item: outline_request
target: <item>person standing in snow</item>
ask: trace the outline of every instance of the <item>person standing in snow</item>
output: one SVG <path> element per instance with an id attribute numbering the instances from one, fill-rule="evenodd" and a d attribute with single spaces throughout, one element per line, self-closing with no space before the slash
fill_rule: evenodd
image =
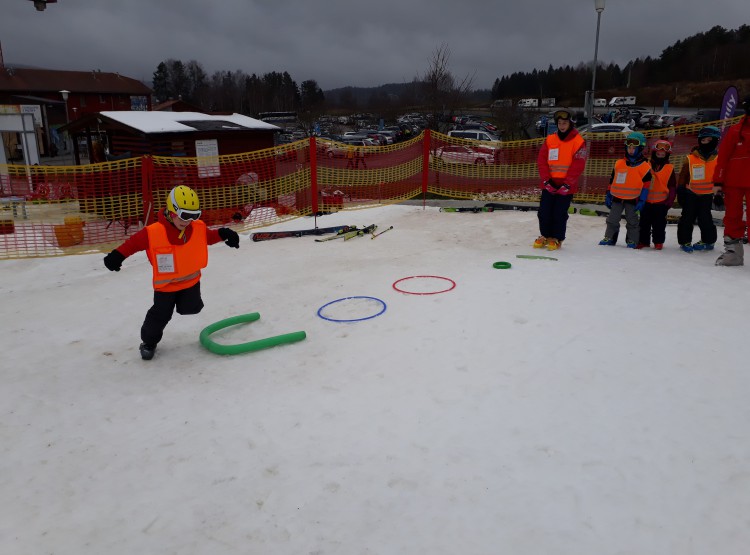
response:
<path id="1" fill-rule="evenodd" d="M 750 96 L 746 96 L 743 102 L 745 114 L 738 123 L 730 127 L 722 140 L 713 176 L 714 191 L 718 197 L 723 196 L 725 210 L 724 223 L 724 240 L 725 252 L 715 261 L 718 266 L 740 266 L 744 264 L 743 238 L 746 232 L 745 205 L 750 202 L 750 117 Z"/>
<path id="2" fill-rule="evenodd" d="M 667 213 L 673 204 L 676 194 L 676 180 L 673 166 L 669 161 L 671 150 L 671 142 L 660 138 L 653 144 L 650 162 L 652 176 L 652 180 L 647 199 L 640 213 L 639 231 L 639 239 L 637 249 L 648 248 L 652 236 L 654 243 L 654 248 L 661 251 L 666 237 Z"/>
<path id="3" fill-rule="evenodd" d="M 645 136 L 639 132 L 633 132 L 627 135 L 625 142 L 625 157 L 616 161 L 610 179 L 608 190 L 605 197 L 605 204 L 610 210 L 606 223 L 605 237 L 600 241 L 598 245 L 615 246 L 619 234 L 620 220 L 624 210 L 626 220 L 626 247 L 635 249 L 640 235 L 639 212 L 644 209 L 651 185 L 652 177 L 651 167 L 643 154 L 646 144 Z"/>
<path id="4" fill-rule="evenodd" d="M 717 160 L 717 150 L 721 132 L 716 126 L 705 126 L 698 132 L 698 144 L 686 157 L 677 180 L 677 197 L 682 210 L 678 225 L 677 235 L 681 250 L 688 253 L 695 251 L 709 251 L 714 249 L 714 245 L 717 239 L 717 230 L 713 220 L 712 211 L 714 186 L 712 181 Z M 693 229 L 696 217 L 702 238 L 699 242 L 692 244 Z"/>
<path id="5" fill-rule="evenodd" d="M 104 257 L 104 265 L 111 271 L 120 271 L 123 260 L 139 251 L 145 251 L 153 268 L 154 299 L 141 328 L 141 343 L 139 349 L 142 359 L 151 360 L 175 309 L 179 315 L 198 314 L 204 306 L 200 292 L 201 269 L 208 265 L 208 246 L 223 240 L 230 247 L 239 248 L 239 235 L 229 228 L 210 229 L 199 219 L 201 215 L 199 198 L 191 188 L 181 185 L 172 189 L 166 198 L 166 208 L 158 215 L 158 221 L 142 229 Z"/>
<path id="6" fill-rule="evenodd" d="M 557 132 L 547 136 L 539 151 L 537 162 L 542 190 L 538 215 L 540 236 L 533 243 L 533 248 L 546 248 L 550 250 L 556 250 L 560 248 L 566 236 L 568 212 L 573 196 L 578 190 L 578 182 L 585 168 L 587 156 L 585 142 L 573 125 L 571 114 L 568 110 L 557 110 L 552 117 L 557 127 Z"/>

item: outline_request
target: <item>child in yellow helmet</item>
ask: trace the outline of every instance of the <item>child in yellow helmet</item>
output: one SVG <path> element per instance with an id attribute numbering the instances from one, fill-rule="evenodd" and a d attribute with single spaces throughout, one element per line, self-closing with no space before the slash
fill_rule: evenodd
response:
<path id="1" fill-rule="evenodd" d="M 104 264 L 111 271 L 119 271 L 125 259 L 139 251 L 145 251 L 153 269 L 154 299 L 141 328 L 141 344 L 139 348 L 143 360 L 151 360 L 165 328 L 175 311 L 183 315 L 199 313 L 204 308 L 200 292 L 201 269 L 208 264 L 208 246 L 223 240 L 230 247 L 239 248 L 239 235 L 229 228 L 210 229 L 199 219 L 201 214 L 199 197 L 191 188 L 183 185 L 173 188 L 167 196 L 165 209 L 159 213 L 158 221 L 141 229 L 104 258 Z"/>

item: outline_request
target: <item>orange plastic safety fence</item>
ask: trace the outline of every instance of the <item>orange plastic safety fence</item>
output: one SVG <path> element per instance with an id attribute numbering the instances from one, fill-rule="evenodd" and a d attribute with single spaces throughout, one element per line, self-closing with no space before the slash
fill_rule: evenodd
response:
<path id="1" fill-rule="evenodd" d="M 419 195 L 422 190 L 422 162 L 423 142 L 421 135 L 408 141 L 384 146 L 358 146 L 320 139 L 316 139 L 317 167 L 317 182 L 319 194 L 320 211 L 325 212 L 341 209 L 365 208 L 379 205 L 396 203 Z"/>
<path id="2" fill-rule="evenodd" d="M 339 210 L 358 209 L 399 202 L 428 193 L 456 199 L 537 201 L 540 193 L 537 157 L 543 139 L 507 142 L 481 142 L 465 140 L 427 131 L 411 140 L 382 147 L 356 146 L 323 139 L 310 139 L 254 152 L 212 157 L 144 157 L 80 166 L 34 166 L 0 165 L 0 259 L 51 256 L 108 250 L 151 221 L 164 206 L 168 192 L 176 185 L 188 185 L 198 192 L 205 222 L 212 227 L 230 225 L 239 231 L 261 227 L 291 218 Z M 587 134 L 588 161 L 575 202 L 602 203 L 614 162 L 624 154 L 623 134 Z M 678 172 L 687 154 L 697 144 L 696 136 L 703 123 L 645 132 L 649 141 L 667 137 L 673 144 L 671 160 Z"/>
<path id="3" fill-rule="evenodd" d="M 123 240 L 138 223 L 143 212 L 142 191 L 141 158 L 81 166 L 30 166 L 0 165 L 0 258 L 42 257 L 100 251 L 102 246 Z"/>
<path id="4" fill-rule="evenodd" d="M 239 229 L 247 229 L 271 224 L 286 219 L 311 213 L 310 191 L 310 161 L 308 140 L 248 153 L 202 158 L 153 157 L 153 191 L 154 201 L 149 217 L 152 222 L 157 211 L 165 206 L 166 196 L 175 185 L 187 185 L 196 191 L 201 201 L 202 218 L 209 226 L 234 225 Z"/>

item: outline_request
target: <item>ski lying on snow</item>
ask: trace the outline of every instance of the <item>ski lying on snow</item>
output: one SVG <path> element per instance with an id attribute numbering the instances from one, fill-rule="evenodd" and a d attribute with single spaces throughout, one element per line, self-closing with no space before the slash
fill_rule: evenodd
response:
<path id="1" fill-rule="evenodd" d="M 580 214 L 590 216 L 608 217 L 610 213 L 609 211 L 590 209 L 586 208 L 582 208 L 578 210 Z M 667 215 L 667 224 L 676 225 L 679 221 L 680 217 L 677 215 Z M 713 224 L 719 226 L 723 226 L 723 220 L 719 218 L 713 218 Z M 625 219 L 624 211 L 620 219 Z"/>
<path id="2" fill-rule="evenodd" d="M 483 206 L 486 208 L 491 208 L 494 210 L 503 210 L 526 211 L 538 211 L 540 207 L 536 206 L 532 206 L 518 205 L 506 203 L 487 203 Z"/>
<path id="3" fill-rule="evenodd" d="M 483 207 L 477 206 L 475 207 L 441 207 L 440 210 L 442 212 L 471 212 L 475 213 L 484 212 L 493 212 L 495 208 L 485 206 Z"/>
<path id="4" fill-rule="evenodd" d="M 320 239 L 315 239 L 316 242 L 323 242 L 337 239 L 344 238 L 346 234 L 354 233 L 358 230 L 358 226 L 344 226 L 346 227 L 335 232 L 335 235 L 327 237 Z"/>
<path id="5" fill-rule="evenodd" d="M 356 229 L 356 226 L 331 226 L 333 227 L 307 229 L 303 230 L 269 232 L 259 232 L 253 234 L 252 239 L 255 242 L 290 237 L 300 237 L 308 235 L 321 235 L 331 233 L 337 233 L 342 230 L 347 231 L 352 229 Z"/>
<path id="6" fill-rule="evenodd" d="M 366 234 L 373 234 L 377 228 L 376 224 L 372 224 L 364 228 L 351 231 L 344 233 L 344 241 L 348 240 L 358 236 L 362 236 Z"/>
<path id="7" fill-rule="evenodd" d="M 505 203 L 487 203 L 483 206 L 486 208 L 491 208 L 494 210 L 528 211 L 538 211 L 540 206 L 532 206 L 520 205 Z M 575 214 L 577 210 L 575 207 L 571 206 L 568 210 L 568 214 Z"/>

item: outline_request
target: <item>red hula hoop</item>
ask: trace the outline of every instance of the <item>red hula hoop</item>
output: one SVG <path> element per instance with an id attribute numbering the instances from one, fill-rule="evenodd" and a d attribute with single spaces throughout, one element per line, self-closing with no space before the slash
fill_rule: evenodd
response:
<path id="1" fill-rule="evenodd" d="M 456 287 L 456 283 L 452 279 L 440 276 L 430 275 L 416 275 L 399 279 L 393 283 L 393 287 L 396 291 L 407 294 L 416 295 L 431 295 L 443 293 L 450 291 Z M 401 289 L 396 285 L 402 282 L 411 279 L 415 279 L 417 278 L 430 278 L 439 279 L 447 281 L 451 284 L 448 288 L 443 290 L 431 292 L 414 292 Z"/>

